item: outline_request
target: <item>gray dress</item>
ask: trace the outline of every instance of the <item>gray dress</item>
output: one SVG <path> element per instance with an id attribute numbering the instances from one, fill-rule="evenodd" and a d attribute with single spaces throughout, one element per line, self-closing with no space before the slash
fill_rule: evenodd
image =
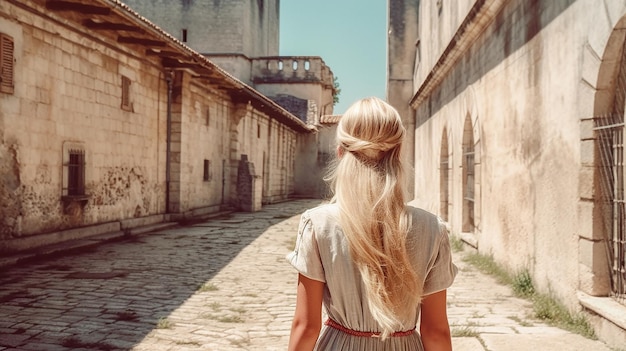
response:
<path id="1" fill-rule="evenodd" d="M 299 227 L 295 250 L 287 255 L 288 260 L 298 272 L 309 278 L 325 283 L 323 298 L 323 305 L 328 317 L 345 327 L 352 330 L 368 332 L 379 332 L 380 328 L 369 311 L 364 286 L 358 270 L 351 260 L 348 243 L 337 221 L 339 212 L 336 204 L 325 204 L 309 210 L 302 215 Z M 457 272 L 457 268 L 452 262 L 447 230 L 438 217 L 426 211 L 411 207 L 406 208 L 413 221 L 407 239 L 407 248 L 412 251 L 412 256 L 415 269 L 425 277 L 424 286 L 424 296 L 447 289 L 452 283 Z M 383 341 L 374 337 L 353 336 L 328 326 L 324 326 L 318 339 L 315 350 L 320 351 L 356 350 L 377 351 L 423 351 L 421 339 L 417 331 L 409 336 L 391 337 Z M 420 309 L 418 305 L 409 307 L 414 313 L 411 323 L 404 326 L 403 331 L 413 329 L 418 322 Z"/>

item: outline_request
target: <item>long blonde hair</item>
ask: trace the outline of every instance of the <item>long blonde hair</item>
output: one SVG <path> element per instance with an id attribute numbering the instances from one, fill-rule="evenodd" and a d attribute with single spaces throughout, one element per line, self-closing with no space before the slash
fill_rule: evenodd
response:
<path id="1" fill-rule="evenodd" d="M 338 158 L 328 178 L 334 194 L 332 201 L 337 203 L 340 210 L 339 222 L 349 243 L 351 256 L 359 270 L 365 286 L 371 312 L 381 328 L 383 339 L 399 329 L 411 314 L 409 306 L 416 306 L 420 302 L 423 286 L 409 259 L 406 246 L 409 223 L 405 207 L 404 178 L 404 169 L 401 159 L 401 148 L 405 132 L 399 114 L 392 106 L 377 98 L 372 97 L 357 101 L 342 116 L 337 128 Z"/>

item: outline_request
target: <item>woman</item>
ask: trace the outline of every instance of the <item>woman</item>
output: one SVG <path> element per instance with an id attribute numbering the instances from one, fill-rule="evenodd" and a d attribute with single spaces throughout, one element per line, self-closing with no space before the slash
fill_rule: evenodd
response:
<path id="1" fill-rule="evenodd" d="M 447 230 L 434 214 L 405 205 L 403 169 L 400 153 L 405 132 L 399 115 L 395 109 L 378 98 L 366 98 L 355 103 L 343 115 L 337 127 L 337 159 L 329 179 L 334 196 L 330 203 L 308 210 L 302 215 L 295 250 L 286 257 L 299 272 L 296 305 L 289 344 L 289 351 L 319 350 L 414 351 L 451 350 L 451 340 L 446 311 L 446 290 L 453 282 L 457 269 L 452 263 Z M 322 315 L 322 304 L 328 317 L 321 335 Z M 421 314 L 419 333 L 415 329 Z"/>

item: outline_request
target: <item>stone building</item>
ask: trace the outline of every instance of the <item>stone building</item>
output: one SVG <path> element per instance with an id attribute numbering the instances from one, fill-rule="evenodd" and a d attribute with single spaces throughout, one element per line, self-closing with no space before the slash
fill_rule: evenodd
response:
<path id="1" fill-rule="evenodd" d="M 198 52 L 229 73 L 294 114 L 309 125 L 316 127 L 316 132 L 298 139 L 297 154 L 295 170 L 299 176 L 294 189 L 295 193 L 321 197 L 326 191 L 326 185 L 321 181 L 327 164 L 320 162 L 326 152 L 321 142 L 326 137 L 322 134 L 331 132 L 321 120 L 325 116 L 332 115 L 335 91 L 333 72 L 319 56 L 279 56 L 279 0 L 233 0 L 223 1 L 205 0 L 183 1 L 155 0 L 123 0 L 123 2 L 189 47 Z M 260 156 L 252 161 L 258 168 L 268 169 L 269 158 Z M 263 203 L 273 202 L 276 198 L 267 194 L 263 196 Z M 269 177 L 264 177 L 265 187 L 268 187 Z"/>
<path id="2" fill-rule="evenodd" d="M 158 27 L 118 0 L 8 0 L 0 2 L 0 189 L 0 255 L 97 234 L 133 232 L 136 228 L 218 212 L 225 207 L 256 211 L 265 202 L 279 201 L 298 194 L 294 170 L 299 143 L 314 134 L 315 128 Z"/>
<path id="3" fill-rule="evenodd" d="M 482 253 L 490 255 L 513 272 L 528 271 L 538 291 L 553 295 L 571 309 L 586 311 L 600 338 L 622 348 L 626 339 L 626 253 L 624 216 L 624 160 L 623 145 L 626 78 L 625 44 L 626 2 L 614 0 L 523 1 L 519 0 L 436 1 L 390 0 L 389 5 L 389 94 L 408 122 L 414 124 L 415 203 L 438 214 L 449 223 L 451 231 Z"/>

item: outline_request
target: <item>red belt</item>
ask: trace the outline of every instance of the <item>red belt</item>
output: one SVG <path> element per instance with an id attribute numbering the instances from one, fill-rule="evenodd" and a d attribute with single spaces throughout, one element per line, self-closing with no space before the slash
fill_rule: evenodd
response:
<path id="1" fill-rule="evenodd" d="M 347 328 L 343 326 L 337 322 L 329 318 L 325 321 L 325 325 L 333 328 L 350 335 L 360 337 L 380 337 L 381 332 L 370 332 L 358 331 Z M 390 335 L 393 337 L 400 337 L 412 335 L 415 331 L 415 327 L 411 330 L 395 332 Z"/>

